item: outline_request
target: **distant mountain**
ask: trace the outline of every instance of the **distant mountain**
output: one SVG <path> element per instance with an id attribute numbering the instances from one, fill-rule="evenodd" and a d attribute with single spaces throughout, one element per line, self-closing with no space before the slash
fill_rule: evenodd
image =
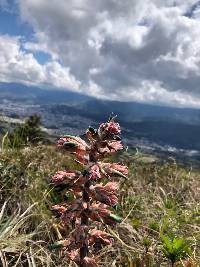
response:
<path id="1" fill-rule="evenodd" d="M 41 115 L 44 126 L 53 130 L 56 134 L 60 134 L 66 132 L 78 134 L 82 134 L 84 129 L 90 124 L 96 126 L 98 122 L 105 121 L 112 113 L 118 115 L 118 120 L 122 126 L 123 134 L 127 144 L 137 146 L 150 147 L 155 149 L 160 148 L 167 147 L 167 149 L 172 146 L 179 149 L 194 150 L 200 150 L 200 109 L 179 108 L 175 108 L 163 106 L 144 104 L 132 102 L 124 102 L 101 100 L 95 98 L 72 92 L 59 90 L 45 90 L 37 87 L 13 84 L 0 83 L 0 112 L 12 117 L 18 115 L 23 117 L 32 113 L 37 113 Z"/>
<path id="2" fill-rule="evenodd" d="M 35 104 L 61 103 L 78 103 L 84 101 L 90 100 L 91 98 L 82 94 L 80 94 L 68 91 L 51 89 L 47 90 L 48 89 L 43 89 L 33 86 L 29 86 L 13 83 L 0 83 L 0 98 L 3 99 L 8 99 L 16 101 L 27 101 L 31 102 Z"/>
<path id="3" fill-rule="evenodd" d="M 103 119 L 110 114 L 113 113 L 118 115 L 122 121 L 131 122 L 129 121 L 152 120 L 175 121 L 187 123 L 189 124 L 200 125 L 200 109 L 181 108 L 177 108 L 164 106 L 144 104 L 133 102 L 126 102 L 112 101 L 102 100 L 96 99 L 92 97 L 77 93 L 68 91 L 51 89 L 52 90 L 47 90 L 32 86 L 27 86 L 19 84 L 11 83 L 0 83 L 0 101 L 3 99 L 8 99 L 14 101 L 23 101 L 35 104 L 45 105 L 50 104 L 54 105 L 56 104 L 60 105 L 75 106 L 79 112 L 84 112 L 84 116 L 88 116 L 97 119 Z"/>
<path id="4" fill-rule="evenodd" d="M 137 121 L 136 122 L 145 120 L 156 121 L 160 120 L 163 121 L 168 121 L 181 122 L 196 125 L 200 125 L 200 110 L 196 109 L 182 108 L 177 108 L 144 104 L 133 102 L 126 102 L 108 101 L 98 100 L 94 99 L 96 100 L 91 100 L 87 102 L 81 107 L 86 113 L 89 112 L 92 116 L 96 117 L 101 118 L 106 114 L 112 114 L 110 113 L 118 114 L 119 118 L 123 121 L 127 121 L 128 122 L 133 121 Z"/>

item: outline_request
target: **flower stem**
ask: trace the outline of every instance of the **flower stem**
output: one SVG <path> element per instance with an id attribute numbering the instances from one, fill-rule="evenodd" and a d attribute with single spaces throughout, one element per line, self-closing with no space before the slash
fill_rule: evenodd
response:
<path id="1" fill-rule="evenodd" d="M 83 245 L 80 249 L 80 267 L 84 267 L 83 259 L 87 256 L 88 256 L 88 239 L 86 235 L 85 238 Z M 89 184 L 90 183 L 86 182 L 83 190 L 83 202 L 86 202 L 88 206 L 89 204 L 89 196 L 86 190 L 86 188 L 90 187 L 89 186 Z M 81 225 L 84 226 L 88 226 L 89 222 L 87 215 L 83 212 L 81 216 Z"/>

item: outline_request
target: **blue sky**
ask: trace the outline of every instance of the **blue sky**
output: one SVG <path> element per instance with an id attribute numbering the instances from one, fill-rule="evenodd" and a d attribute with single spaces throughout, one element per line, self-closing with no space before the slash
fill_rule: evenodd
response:
<path id="1" fill-rule="evenodd" d="M 29 23 L 21 21 L 19 14 L 19 12 L 17 9 L 17 5 L 15 5 L 16 9 L 15 7 L 13 11 L 9 6 L 9 5 L 4 6 L 6 7 L 1 7 L 0 12 L 0 35 L 7 35 L 15 37 L 17 36 L 21 36 L 25 41 L 29 40 L 29 41 L 34 39 L 34 33 L 33 29 Z M 32 52 L 37 61 L 41 64 L 45 63 L 50 59 L 50 55 L 47 53 L 40 51 L 31 51 L 27 50 L 22 47 L 21 48 L 21 49 L 27 52 Z M 12 5 L 13 7 L 13 2 Z"/>
<path id="2" fill-rule="evenodd" d="M 0 82 L 12 82 L 41 87 L 68 90 L 94 96 L 98 98 L 127 101 L 135 101 L 139 102 L 182 107 L 200 107 L 200 1 L 190 0 L 127 0 L 123 1 L 119 0 L 58 0 L 0 0 Z"/>
<path id="3" fill-rule="evenodd" d="M 26 37 L 26 38 L 30 38 L 32 34 L 33 34 L 32 29 L 27 23 L 22 23 L 17 13 L 11 12 L 8 11 L 8 10 L 1 8 L 0 11 L 0 33 L 3 34 L 7 34 L 13 36 L 22 35 Z"/>

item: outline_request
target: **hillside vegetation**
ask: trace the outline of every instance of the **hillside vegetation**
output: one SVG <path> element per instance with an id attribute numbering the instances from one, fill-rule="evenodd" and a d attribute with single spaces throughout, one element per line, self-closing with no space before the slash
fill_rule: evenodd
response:
<path id="1" fill-rule="evenodd" d="M 117 160 L 129 166 L 129 177 L 127 181 L 120 177 L 120 206 L 117 213 L 124 218 L 122 223 L 115 228 L 107 228 L 115 240 L 114 245 L 98 251 L 99 266 L 156 267 L 163 266 L 200 266 L 200 202 L 200 171 L 179 166 L 174 161 L 162 163 L 132 154 L 128 151 L 117 155 Z M 57 150 L 56 146 L 36 145 L 16 149 L 12 148 L 3 148 L 0 154 L 0 203 L 1 207 L 0 218 L 0 266 L 6 267 L 21 266 L 35 267 L 46 266 L 76 266 L 64 258 L 61 252 L 49 249 L 49 245 L 69 234 L 70 226 L 64 229 L 50 211 L 52 205 L 58 203 L 70 200 L 70 194 L 60 196 L 50 183 L 51 177 L 55 172 L 61 169 L 77 169 L 78 166 L 69 155 Z M 115 160 L 110 157 L 110 161 Z"/>

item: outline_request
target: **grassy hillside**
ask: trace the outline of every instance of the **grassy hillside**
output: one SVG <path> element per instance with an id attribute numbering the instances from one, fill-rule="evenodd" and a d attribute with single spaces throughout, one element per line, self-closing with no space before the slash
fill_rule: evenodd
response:
<path id="1" fill-rule="evenodd" d="M 117 212 L 125 219 L 115 228 L 106 229 L 115 237 L 114 246 L 105 248 L 98 252 L 99 266 L 127 266 L 131 267 L 154 266 L 171 266 L 170 262 L 164 254 L 167 238 L 184 240 L 188 245 L 190 256 L 185 260 L 177 262 L 176 266 L 200 266 L 200 206 L 199 202 L 200 196 L 200 174 L 198 170 L 187 169 L 179 166 L 174 162 L 162 163 L 144 157 L 138 158 L 126 152 L 117 158 L 129 166 L 129 180 L 121 179 L 120 200 L 120 207 Z M 57 219 L 52 216 L 50 209 L 52 204 L 68 201 L 69 196 L 60 196 L 54 191 L 49 179 L 57 170 L 74 168 L 76 164 L 68 155 L 60 152 L 53 146 L 35 146 L 16 150 L 2 151 L 0 155 L 0 204 L 1 208 L 0 217 L 0 266 L 6 267 L 21 266 L 35 267 L 46 266 L 76 266 L 67 261 L 60 252 L 48 250 L 48 245 L 61 238 L 67 236 L 70 231 L 70 227 L 63 228 Z"/>

